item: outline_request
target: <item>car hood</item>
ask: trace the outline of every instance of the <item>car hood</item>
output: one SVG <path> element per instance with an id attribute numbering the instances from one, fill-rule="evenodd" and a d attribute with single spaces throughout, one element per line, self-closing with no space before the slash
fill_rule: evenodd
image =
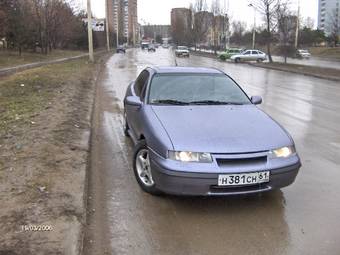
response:
<path id="1" fill-rule="evenodd" d="M 179 150 L 199 152 L 222 153 L 243 153 L 265 151 L 293 144 L 292 140 L 283 128 L 262 111 L 253 105 L 231 106 L 157 106 L 153 105 L 152 108 L 168 135 L 172 143 L 175 150 Z"/>

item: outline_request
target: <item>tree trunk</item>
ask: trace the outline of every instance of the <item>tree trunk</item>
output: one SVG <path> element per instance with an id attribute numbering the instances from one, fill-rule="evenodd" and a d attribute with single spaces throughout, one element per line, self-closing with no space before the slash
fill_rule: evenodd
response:
<path id="1" fill-rule="evenodd" d="M 267 28 L 267 51 L 269 62 L 271 63 L 273 62 L 271 54 L 271 40 L 270 23 L 270 17 L 269 8 L 269 4 L 267 4 L 266 9 Z"/>

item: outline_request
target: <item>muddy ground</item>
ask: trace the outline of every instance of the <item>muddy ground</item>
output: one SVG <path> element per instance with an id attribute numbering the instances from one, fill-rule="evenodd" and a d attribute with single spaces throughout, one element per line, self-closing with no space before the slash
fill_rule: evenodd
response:
<path id="1" fill-rule="evenodd" d="M 0 79 L 0 234 L 0 254 L 77 254 L 82 246 L 82 227 L 85 222 L 84 193 L 86 189 L 86 170 L 88 158 L 91 114 L 94 97 L 95 79 L 105 58 L 95 64 L 90 64 L 84 59 L 38 68 Z"/>

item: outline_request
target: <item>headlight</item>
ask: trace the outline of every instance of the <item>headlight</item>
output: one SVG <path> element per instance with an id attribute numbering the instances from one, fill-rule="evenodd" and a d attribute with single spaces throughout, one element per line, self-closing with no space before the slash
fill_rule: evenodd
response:
<path id="1" fill-rule="evenodd" d="M 185 162 L 195 162 L 208 163 L 212 162 L 212 158 L 210 153 L 200 153 L 196 152 L 178 151 L 168 151 L 168 158 L 174 160 Z"/>
<path id="2" fill-rule="evenodd" d="M 277 149 L 271 151 L 271 153 L 274 157 L 285 158 L 290 156 L 296 152 L 294 146 L 288 146 L 284 147 Z"/>

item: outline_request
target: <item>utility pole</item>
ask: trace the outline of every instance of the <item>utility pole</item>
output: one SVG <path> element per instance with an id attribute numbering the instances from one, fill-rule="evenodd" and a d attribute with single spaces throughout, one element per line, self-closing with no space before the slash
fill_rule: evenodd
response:
<path id="1" fill-rule="evenodd" d="M 109 23 L 109 16 L 108 18 L 109 14 L 108 5 L 108 0 L 105 0 L 106 19 L 105 24 L 106 22 L 106 35 L 107 47 L 107 51 L 110 51 L 110 38 Z"/>
<path id="2" fill-rule="evenodd" d="M 252 44 L 252 48 L 255 49 L 256 32 L 256 9 L 254 5 L 252 4 L 247 5 L 250 7 L 253 7 L 254 11 L 254 18 L 253 31 Z"/>
<path id="3" fill-rule="evenodd" d="M 296 26 L 295 41 L 295 49 L 299 48 L 298 47 L 298 40 L 299 34 L 300 18 L 300 0 L 298 2 L 298 10 L 297 17 Z"/>
<path id="4" fill-rule="evenodd" d="M 89 53 L 89 60 L 92 62 L 94 62 L 93 46 L 93 42 L 92 25 L 92 17 L 91 4 L 91 0 L 87 0 L 87 5 L 88 23 L 88 35 Z"/>
<path id="5" fill-rule="evenodd" d="M 116 1 L 116 8 L 117 6 L 116 15 L 116 46 L 118 49 L 119 41 L 119 3 L 120 2 Z"/>

